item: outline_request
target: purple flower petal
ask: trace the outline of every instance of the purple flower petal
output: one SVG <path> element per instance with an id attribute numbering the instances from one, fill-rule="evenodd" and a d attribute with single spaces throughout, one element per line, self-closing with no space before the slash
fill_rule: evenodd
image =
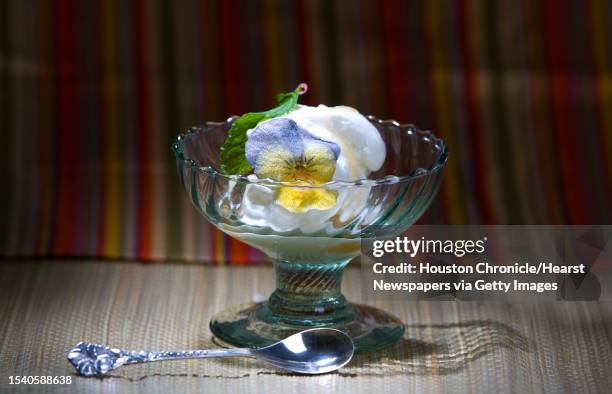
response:
<path id="1" fill-rule="evenodd" d="M 299 131 L 301 135 L 304 142 L 310 142 L 319 143 L 323 145 L 328 149 L 329 149 L 333 152 L 335 160 L 337 160 L 339 156 L 341 149 L 339 145 L 334 142 L 325 140 L 320 138 L 313 135 L 305 129 L 299 126 Z"/>
<path id="2" fill-rule="evenodd" d="M 263 152 L 271 153 L 269 148 L 273 146 L 282 148 L 286 155 L 287 150 L 297 162 L 303 159 L 305 144 L 315 144 L 328 151 L 333 155 L 333 159 L 336 161 L 340 153 L 340 146 L 333 142 L 324 140 L 313 135 L 305 129 L 298 126 L 296 122 L 287 118 L 275 118 L 258 124 L 249 135 L 245 147 L 245 151 L 247 159 L 257 174 L 258 170 L 260 157 Z"/>
<path id="3" fill-rule="evenodd" d="M 256 171 L 257 167 L 257 159 L 259 155 L 264 149 L 273 144 L 277 144 L 282 146 L 291 152 L 296 158 L 303 154 L 303 145 L 302 138 L 295 121 L 285 118 L 275 118 L 270 120 L 263 122 L 256 126 L 249 136 L 245 146 L 245 151 L 247 160 Z"/>

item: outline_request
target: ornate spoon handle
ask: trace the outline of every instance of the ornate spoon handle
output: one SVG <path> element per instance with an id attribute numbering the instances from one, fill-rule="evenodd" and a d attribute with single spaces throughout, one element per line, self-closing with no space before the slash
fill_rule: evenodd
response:
<path id="1" fill-rule="evenodd" d="M 138 350 L 128 350 L 112 348 L 96 344 L 83 342 L 79 342 L 76 347 L 68 352 L 67 357 L 70 362 L 81 376 L 95 376 L 102 375 L 123 365 L 167 360 L 201 358 L 218 357 L 245 356 L 253 356 L 251 349 L 222 349 L 200 350 L 178 351 L 167 351 L 161 352 Z"/>

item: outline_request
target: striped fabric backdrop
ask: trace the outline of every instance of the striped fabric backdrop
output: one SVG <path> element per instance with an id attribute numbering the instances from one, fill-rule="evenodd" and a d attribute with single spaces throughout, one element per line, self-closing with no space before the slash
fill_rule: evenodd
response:
<path id="1" fill-rule="evenodd" d="M 156 260 L 160 259 L 244 263 L 262 260 L 261 254 L 211 228 L 196 212 L 180 189 L 170 145 L 175 135 L 190 126 L 270 106 L 275 94 L 307 81 L 311 89 L 302 102 L 352 105 L 364 113 L 411 122 L 433 130 L 447 141 L 451 155 L 439 195 L 422 223 L 561 224 L 611 223 L 612 204 L 612 2 L 559 0 L 371 1 L 357 0 L 335 1 L 224 1 L 72 0 L 40 1 L 2 0 L 0 4 L 0 126 L 3 152 L 0 156 L 0 255 L 5 256 L 86 256 L 115 259 Z"/>

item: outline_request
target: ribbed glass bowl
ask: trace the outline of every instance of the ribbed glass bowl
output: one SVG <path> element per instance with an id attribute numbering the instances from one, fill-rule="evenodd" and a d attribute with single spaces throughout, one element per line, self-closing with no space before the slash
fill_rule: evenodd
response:
<path id="1" fill-rule="evenodd" d="M 266 302 L 240 305 L 217 314 L 210 322 L 211 331 L 223 341 L 236 346 L 257 347 L 267 345 L 303 329 L 315 327 L 333 327 L 345 331 L 353 338 L 357 351 L 375 351 L 396 342 L 403 335 L 403 324 L 395 317 L 375 308 L 347 303 L 340 290 L 343 270 L 352 259 L 360 254 L 360 241 L 382 226 L 398 236 L 421 216 L 432 200 L 438 189 L 448 152 L 444 142 L 428 131 L 421 131 L 413 125 L 405 125 L 369 116 L 369 120 L 379 131 L 386 145 L 386 158 L 381 169 L 370 174 L 369 178 L 353 182 L 333 181 L 320 186 L 292 186 L 272 180 L 260 180 L 242 176 L 231 176 L 220 173 L 220 148 L 234 119 L 194 128 L 179 136 L 172 147 L 176 156 L 181 183 L 197 210 L 222 231 L 264 252 L 272 259 L 276 273 L 277 288 Z M 325 211 L 311 210 L 296 217 L 274 202 L 274 197 L 279 190 L 286 187 L 323 189 L 337 193 L 336 207 Z"/>

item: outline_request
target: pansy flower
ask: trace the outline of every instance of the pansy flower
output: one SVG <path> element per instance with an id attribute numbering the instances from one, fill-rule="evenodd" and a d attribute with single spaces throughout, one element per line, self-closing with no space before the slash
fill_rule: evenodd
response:
<path id="1" fill-rule="evenodd" d="M 276 203 L 293 212 L 303 212 L 313 208 L 323 210 L 331 208 L 336 202 L 336 192 L 318 188 L 291 187 L 290 184 L 301 185 L 320 185 L 331 180 L 336 168 L 336 162 L 340 153 L 340 148 L 338 144 L 315 137 L 305 129 L 298 126 L 296 122 L 287 118 L 275 118 L 258 124 L 249 134 L 245 147 L 246 158 L 259 178 L 269 178 L 280 181 L 286 182 L 290 185 L 280 188 L 276 197 Z"/>

